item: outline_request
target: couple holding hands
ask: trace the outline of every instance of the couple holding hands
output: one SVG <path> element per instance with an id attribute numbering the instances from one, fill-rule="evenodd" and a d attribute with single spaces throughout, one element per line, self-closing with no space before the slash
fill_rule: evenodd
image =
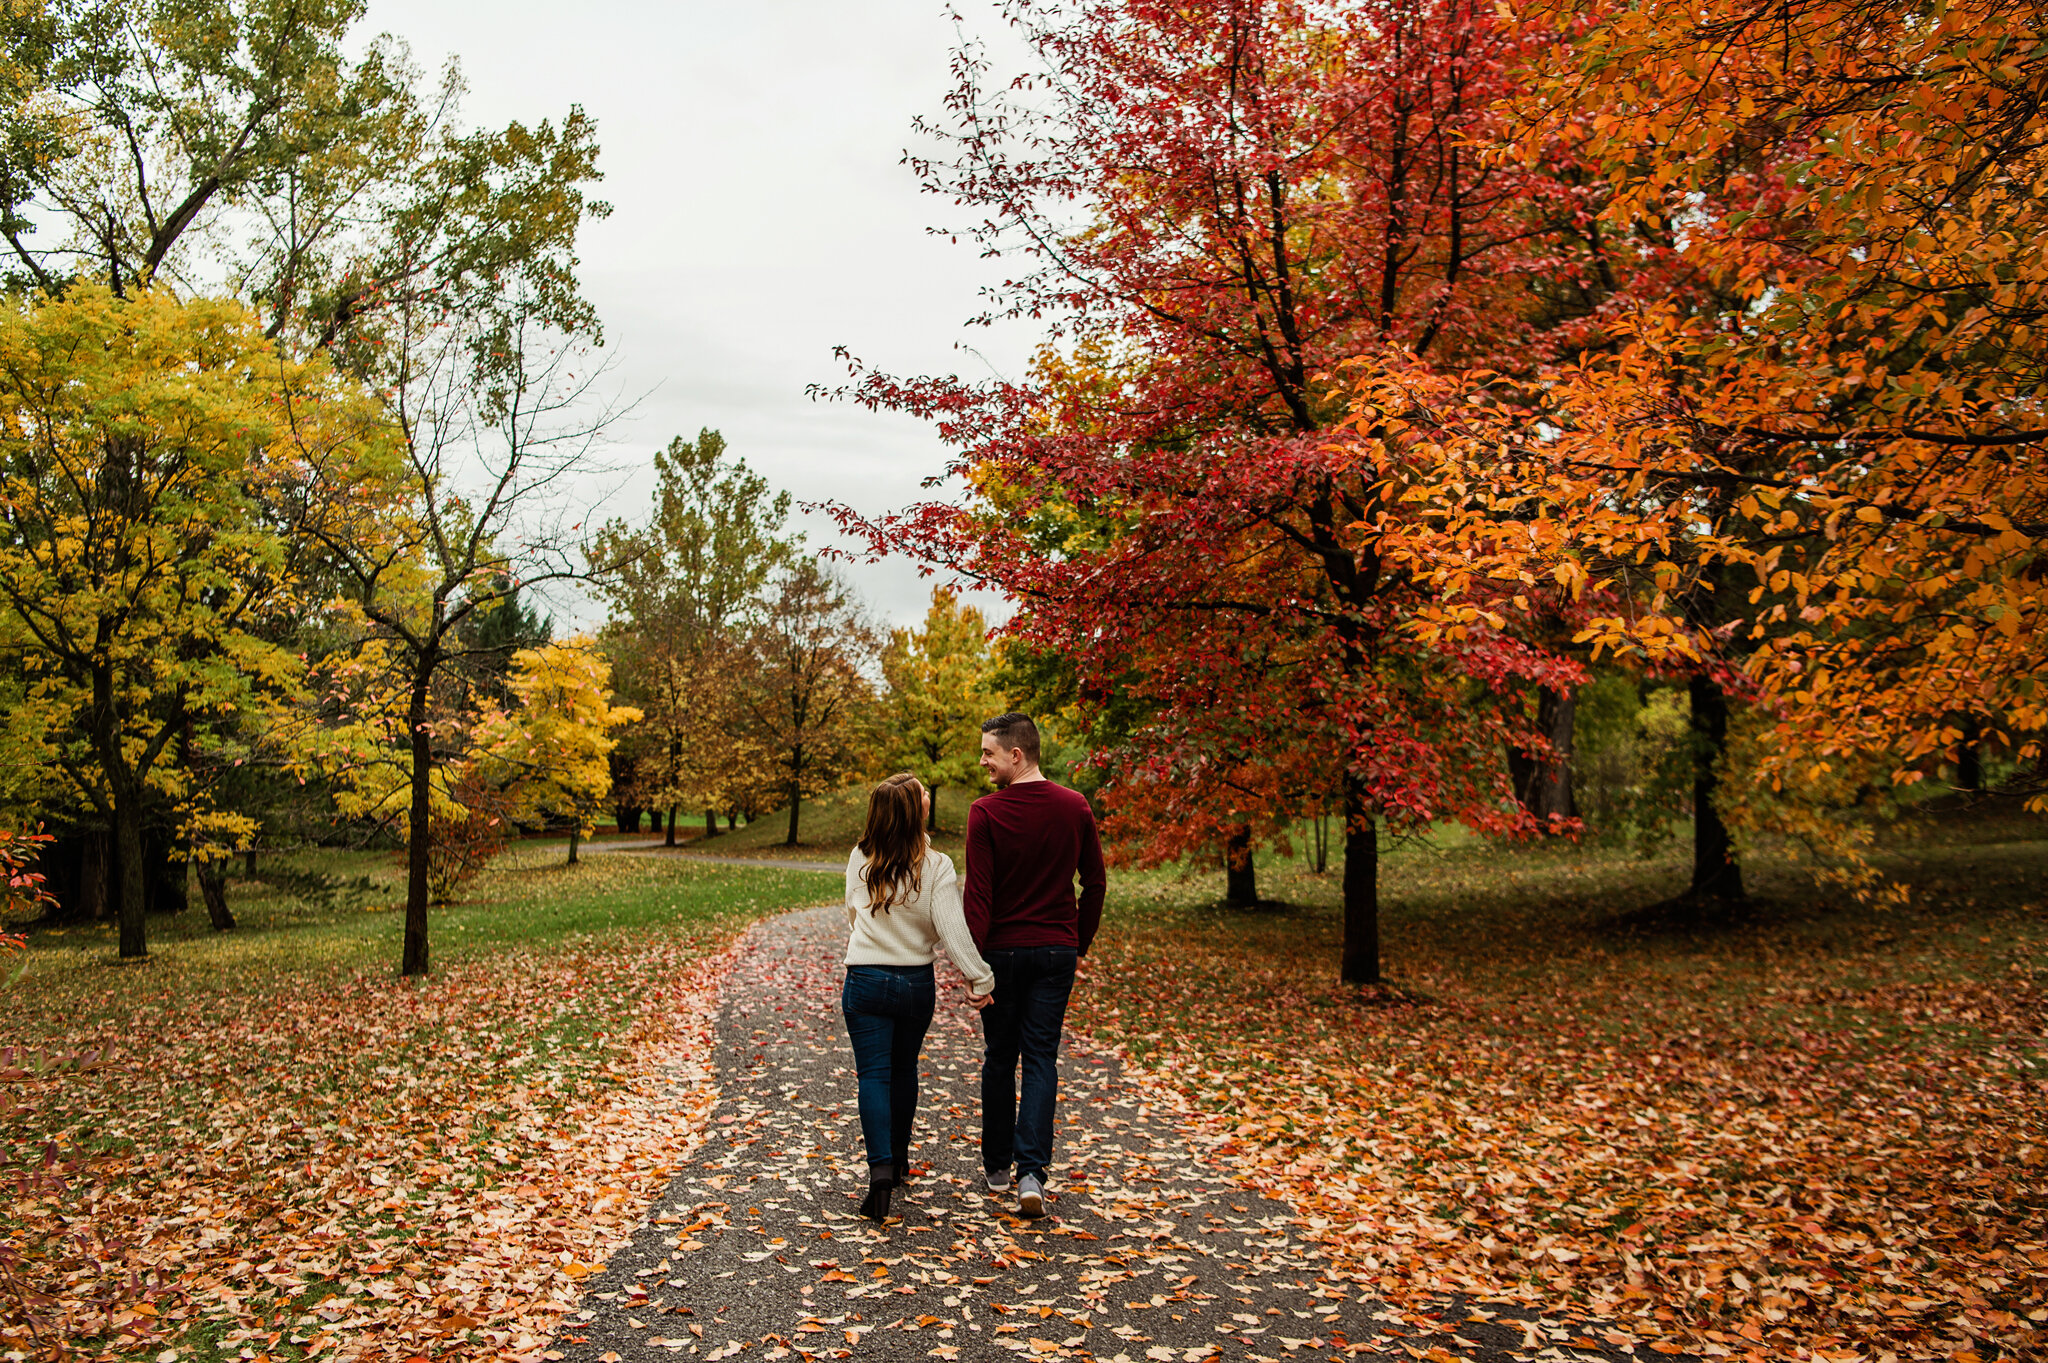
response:
<path id="1" fill-rule="evenodd" d="M 908 1178 L 921 1048 L 936 1006 L 934 960 L 941 947 L 965 977 L 983 1028 L 981 1157 L 990 1192 L 1008 1191 L 1014 1166 L 1019 1213 L 1043 1216 L 1057 1092 L 1056 1057 L 1078 958 L 1085 956 L 1098 928 L 1107 880 L 1092 811 L 1083 795 L 1045 779 L 1039 768 L 1039 735 L 1031 718 L 1012 711 L 983 723 L 980 762 L 996 789 L 972 804 L 967 824 L 964 884 L 947 856 L 928 847 L 929 794 L 912 774 L 893 775 L 872 792 L 865 830 L 848 861 L 845 905 L 850 927 L 842 1007 L 856 1062 L 859 1117 L 868 1158 L 868 1188 L 859 1213 L 878 1222 L 888 1217 L 891 1192 Z"/>

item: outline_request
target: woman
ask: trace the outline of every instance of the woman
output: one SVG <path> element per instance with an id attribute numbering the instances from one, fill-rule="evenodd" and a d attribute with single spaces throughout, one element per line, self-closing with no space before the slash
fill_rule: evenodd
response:
<path id="1" fill-rule="evenodd" d="M 845 902 L 850 928 L 842 1006 L 856 1061 L 859 1115 L 868 1159 L 868 1189 L 859 1214 L 879 1222 L 887 1217 L 891 1191 L 905 1180 L 918 1091 L 918 1060 L 935 1007 L 934 958 L 940 943 L 968 981 L 974 1007 L 985 1007 L 994 985 L 993 971 L 978 953 L 964 919 L 959 881 L 950 858 L 930 849 L 925 833 L 930 797 L 915 777 L 905 772 L 891 777 L 873 790 L 865 829 L 848 862 Z"/>

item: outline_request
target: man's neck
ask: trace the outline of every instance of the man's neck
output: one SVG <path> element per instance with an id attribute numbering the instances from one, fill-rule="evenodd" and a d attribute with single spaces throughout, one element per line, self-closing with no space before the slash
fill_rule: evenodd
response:
<path id="1" fill-rule="evenodd" d="M 1034 767 L 1027 772 L 1013 777 L 1008 784 L 1012 786 L 1034 783 L 1041 783 L 1047 780 L 1041 770 Z"/>

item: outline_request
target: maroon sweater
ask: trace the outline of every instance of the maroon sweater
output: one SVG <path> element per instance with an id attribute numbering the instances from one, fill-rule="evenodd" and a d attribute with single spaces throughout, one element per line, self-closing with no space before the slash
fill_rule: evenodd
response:
<path id="1" fill-rule="evenodd" d="M 970 807 L 966 831 L 964 902 L 966 921 L 978 948 L 983 951 L 1037 947 L 1067 947 L 1086 955 L 1099 926 L 1106 885 L 1103 859 L 1092 811 L 1083 795 L 1047 780 L 1012 785 L 976 800 Z M 1077 874 L 1081 888 L 1077 904 L 1074 883 Z"/>

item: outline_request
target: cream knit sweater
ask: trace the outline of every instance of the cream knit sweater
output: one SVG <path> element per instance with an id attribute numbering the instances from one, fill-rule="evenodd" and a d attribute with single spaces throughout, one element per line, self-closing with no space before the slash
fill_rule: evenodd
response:
<path id="1" fill-rule="evenodd" d="M 985 995 L 993 990 L 994 974 L 977 949 L 965 922 L 961 887 L 950 857 L 927 848 L 918 893 L 907 901 L 900 899 L 880 914 L 871 910 L 868 888 L 861 876 L 867 861 L 857 846 L 850 855 L 846 876 L 845 907 L 851 931 L 844 964 L 915 966 L 934 962 L 940 945 L 969 983 L 972 994 Z"/>

